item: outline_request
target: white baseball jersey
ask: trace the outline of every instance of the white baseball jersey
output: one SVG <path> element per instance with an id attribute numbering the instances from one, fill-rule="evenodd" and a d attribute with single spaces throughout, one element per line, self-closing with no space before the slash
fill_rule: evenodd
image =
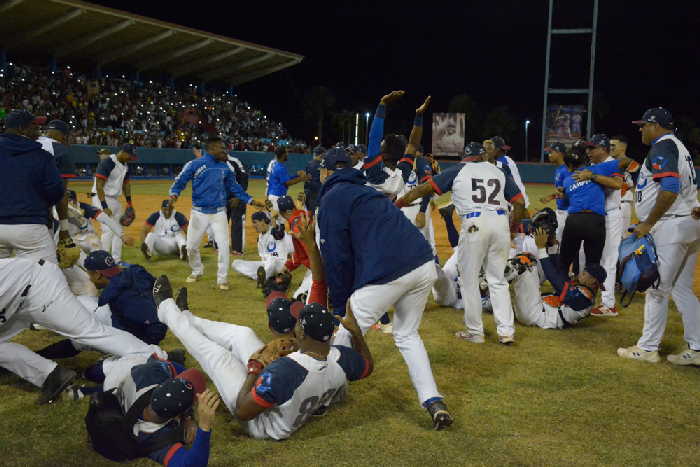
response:
<path id="1" fill-rule="evenodd" d="M 188 223 L 187 219 L 181 212 L 175 212 L 167 219 L 161 210 L 153 213 L 147 218 L 146 223 L 153 227 L 153 231 L 156 235 L 164 237 L 174 237 L 186 227 Z"/>
<path id="2" fill-rule="evenodd" d="M 520 192 L 511 177 L 507 178 L 499 168 L 487 161 L 465 163 L 454 179 L 451 189 L 453 202 L 459 214 L 463 215 L 475 211 L 487 211 L 508 210 L 509 202 L 506 197 L 510 200 L 517 196 Z"/>
<path id="3" fill-rule="evenodd" d="M 653 143 L 645 160 L 642 165 L 636 188 L 636 206 L 637 214 L 640 219 L 646 219 L 654 208 L 659 191 L 663 191 L 662 184 L 664 178 L 677 178 L 679 185 L 678 196 L 664 216 L 677 215 L 682 216 L 689 215 L 694 206 L 698 205 L 697 197 L 696 174 L 691 155 L 681 141 L 674 134 L 668 134 L 659 138 Z"/>
<path id="4" fill-rule="evenodd" d="M 266 193 L 267 195 L 268 188 L 267 184 L 269 183 L 269 178 L 271 174 L 275 164 L 277 163 L 277 161 L 274 157 L 268 164 L 266 171 L 265 179 L 266 181 Z"/>
<path id="5" fill-rule="evenodd" d="M 322 406 L 326 406 L 339 399 L 344 395 L 348 381 L 358 380 L 366 376 L 368 369 L 367 362 L 360 354 L 348 347 L 340 346 L 332 346 L 326 360 L 317 360 L 308 355 L 298 351 L 276 360 L 266 368 L 256 382 L 251 393 L 258 404 L 268 409 L 249 422 L 248 427 L 251 435 L 257 438 L 285 439 L 304 424 L 312 414 Z"/>
<path id="6" fill-rule="evenodd" d="M 265 260 L 271 257 L 279 258 L 284 260 L 295 251 L 291 236 L 289 234 L 285 233 L 282 240 L 276 240 L 272 234 L 272 229 L 268 229 L 267 232 L 259 234 L 258 241 L 258 249 L 259 255 L 262 260 Z"/>
<path id="7" fill-rule="evenodd" d="M 92 188 L 92 192 L 96 194 L 96 178 L 105 179 L 104 192 L 106 196 L 117 198 L 122 194 L 123 184 L 128 178 L 128 166 L 118 161 L 116 154 L 112 154 L 108 158 L 104 159 L 98 164 L 95 175 L 95 179 Z"/>
<path id="8" fill-rule="evenodd" d="M 605 212 L 620 208 L 621 202 L 621 189 L 614 189 L 605 187 L 604 189 L 606 194 L 605 205 Z M 610 156 L 603 162 L 608 162 L 616 160 L 614 157 Z"/>
<path id="9" fill-rule="evenodd" d="M 18 258 L 10 258 L 6 259 L 0 259 L 0 327 L 7 323 L 13 315 L 21 309 L 31 286 L 41 287 L 41 284 L 31 284 L 35 267 L 38 261 Z"/>

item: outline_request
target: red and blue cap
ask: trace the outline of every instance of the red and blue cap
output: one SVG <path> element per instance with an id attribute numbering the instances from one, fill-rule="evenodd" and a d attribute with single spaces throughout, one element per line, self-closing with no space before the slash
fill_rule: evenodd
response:
<path id="1" fill-rule="evenodd" d="M 121 268 L 115 264 L 113 257 L 107 252 L 103 250 L 97 250 L 90 253 L 86 258 L 84 262 L 84 266 L 86 270 L 99 272 L 103 275 L 110 278 L 115 276 L 121 272 Z"/>
<path id="2" fill-rule="evenodd" d="M 12 110 L 5 118 L 5 129 L 21 129 L 26 128 L 33 124 L 38 125 L 44 125 L 48 119 L 44 116 L 35 116 L 28 111 L 23 109 L 19 110 Z"/>
<path id="3" fill-rule="evenodd" d="M 672 129 L 674 125 L 672 116 L 671 112 L 666 109 L 662 107 L 654 107 L 646 110 L 640 120 L 633 121 L 632 123 L 640 126 L 646 123 L 658 123 L 662 127 L 668 129 Z"/>
<path id="4" fill-rule="evenodd" d="M 597 147 L 599 146 L 609 150 L 610 148 L 610 138 L 605 134 L 594 134 L 589 141 L 584 142 L 584 146 L 589 147 Z"/>

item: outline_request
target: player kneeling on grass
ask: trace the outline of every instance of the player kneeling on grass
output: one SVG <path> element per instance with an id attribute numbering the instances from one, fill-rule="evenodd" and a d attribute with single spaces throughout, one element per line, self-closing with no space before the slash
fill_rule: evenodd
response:
<path id="1" fill-rule="evenodd" d="M 369 375 L 374 367 L 372 357 L 350 310 L 343 323 L 351 333 L 355 350 L 348 347 L 329 345 L 336 324 L 331 312 L 315 302 L 304 307 L 295 325 L 294 332 L 299 350 L 277 359 L 264 366 L 266 354 L 273 353 L 274 349 L 268 349 L 275 341 L 259 350 L 259 342 L 252 346 L 254 334 L 249 328 L 200 319 L 188 312 L 182 312 L 172 297 L 172 289 L 166 276 L 160 276 L 154 287 L 154 296 L 159 303 L 159 316 L 186 347 L 188 351 L 200 364 L 216 385 L 226 406 L 235 417 L 242 421 L 249 435 L 259 439 L 286 439 L 306 422 L 310 416 L 344 395 L 348 381 L 359 380 Z M 250 360 L 256 346 L 258 351 Z"/>
<path id="2" fill-rule="evenodd" d="M 186 370 L 167 361 L 151 358 L 145 360 L 126 358 L 118 359 L 105 369 L 104 387 L 92 393 L 90 407 L 85 419 L 89 442 L 94 450 L 108 459 L 119 461 L 148 458 L 169 467 L 202 467 L 208 465 L 210 434 L 216 411 L 220 401 L 216 393 L 206 390 L 205 376 L 197 369 Z M 197 398 L 196 423 L 192 418 L 192 404 Z M 190 449 L 183 448 L 183 444 L 191 444 Z"/>
<path id="3" fill-rule="evenodd" d="M 518 272 L 518 276 L 511 282 L 515 299 L 515 317 L 521 324 L 536 326 L 546 329 L 563 329 L 574 325 L 579 321 L 589 316 L 597 293 L 604 283 L 606 276 L 605 269 L 598 263 L 589 263 L 574 281 L 569 281 L 568 276 L 559 266 L 558 255 L 549 255 L 546 248 L 552 234 L 540 228 L 535 233 L 535 239 L 539 252 L 539 261 L 546 277 L 554 288 L 554 294 L 541 296 L 539 286 L 540 282 L 536 263 L 529 260 L 529 256 L 508 260 Z"/>
<path id="4" fill-rule="evenodd" d="M 178 256 L 180 260 L 187 261 L 186 236 L 188 221 L 186 217 L 180 212 L 174 212 L 174 208 L 170 200 L 163 200 L 161 206 L 161 210 L 153 213 L 148 217 L 143 228 L 141 238 L 141 252 L 148 261 L 153 255 L 164 256 Z"/>
<path id="5" fill-rule="evenodd" d="M 159 347 L 147 344 L 127 333 L 101 323 L 85 308 L 80 304 L 70 290 L 58 265 L 42 260 L 37 261 L 18 258 L 0 259 L 0 366 L 41 388 L 40 404 L 51 402 L 77 375 L 75 371 L 63 367 L 33 352 L 25 346 L 10 342 L 12 338 L 35 323 L 52 330 L 78 343 L 102 352 L 120 356 L 135 354 L 156 354 L 161 357 L 167 356 Z"/>
<path id="6" fill-rule="evenodd" d="M 291 237 L 281 229 L 271 227 L 271 220 L 268 214 L 262 211 L 258 211 L 253 214 L 252 219 L 253 225 L 258 235 L 258 251 L 261 261 L 234 260 L 232 263 L 232 268 L 241 274 L 258 281 L 258 288 L 262 288 L 267 279 L 285 271 L 285 265 L 288 255 L 292 254 L 294 250 Z"/>

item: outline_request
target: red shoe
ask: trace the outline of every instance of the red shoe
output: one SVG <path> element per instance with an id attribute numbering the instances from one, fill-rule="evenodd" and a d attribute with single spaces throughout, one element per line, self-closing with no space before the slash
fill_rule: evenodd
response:
<path id="1" fill-rule="evenodd" d="M 609 308 L 601 304 L 600 306 L 593 308 L 590 313 L 593 316 L 597 316 L 601 317 L 606 316 L 618 316 L 618 312 L 616 306 Z"/>

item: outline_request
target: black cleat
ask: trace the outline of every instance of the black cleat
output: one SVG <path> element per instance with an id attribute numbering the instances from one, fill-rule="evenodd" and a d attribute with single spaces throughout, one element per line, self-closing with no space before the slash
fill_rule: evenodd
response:
<path id="1" fill-rule="evenodd" d="M 263 266 L 260 266 L 257 270 L 257 283 L 256 287 L 259 288 L 263 288 L 265 284 L 266 280 L 266 274 L 265 270 Z"/>
<path id="2" fill-rule="evenodd" d="M 450 204 L 439 209 L 439 212 L 441 216 L 446 218 L 448 217 L 452 217 L 452 215 L 455 209 L 454 204 L 450 203 L 452 204 Z"/>
<path id="3" fill-rule="evenodd" d="M 175 299 L 175 301 L 178 307 L 181 311 L 188 310 L 189 310 L 188 299 L 188 295 L 187 288 L 184 287 L 179 290 L 177 295 Z"/>
<path id="4" fill-rule="evenodd" d="M 187 250 L 185 245 L 182 245 L 180 249 L 180 259 L 185 262 L 189 261 L 188 260 L 188 255 Z"/>
<path id="5" fill-rule="evenodd" d="M 203 248 L 214 248 L 215 246 L 214 242 L 210 240 L 205 244 Z"/>
<path id="6" fill-rule="evenodd" d="M 55 369 L 49 374 L 41 388 L 41 393 L 37 403 L 41 405 L 49 404 L 58 398 L 60 395 L 71 383 L 78 375 L 75 371 L 57 365 Z"/>
<path id="7" fill-rule="evenodd" d="M 151 259 L 151 255 L 149 253 L 147 245 L 144 243 L 143 242 L 140 248 L 141 251 L 146 260 L 150 260 Z"/>
<path id="8" fill-rule="evenodd" d="M 177 363 L 185 367 L 186 355 L 186 351 L 183 349 L 174 349 L 174 350 L 167 352 L 167 360 Z"/>
<path id="9" fill-rule="evenodd" d="M 173 298 L 173 292 L 172 287 L 168 278 L 166 275 L 162 275 L 154 282 L 153 289 L 153 296 L 157 307 L 166 299 Z"/>
<path id="10" fill-rule="evenodd" d="M 453 418 L 449 413 L 446 404 L 441 400 L 436 400 L 427 407 L 426 408 L 429 413 L 431 417 L 433 422 L 433 426 L 435 430 L 441 430 L 446 428 L 450 426 L 453 422 Z"/>

